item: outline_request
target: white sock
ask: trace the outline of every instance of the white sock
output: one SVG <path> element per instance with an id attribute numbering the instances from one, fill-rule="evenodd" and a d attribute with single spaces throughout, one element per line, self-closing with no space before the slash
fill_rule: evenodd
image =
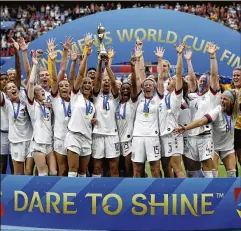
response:
<path id="1" fill-rule="evenodd" d="M 77 172 L 68 172 L 68 177 L 77 177 Z"/>
<path id="2" fill-rule="evenodd" d="M 212 171 L 203 171 L 204 177 L 207 178 L 213 178 L 213 174 Z"/>
<path id="3" fill-rule="evenodd" d="M 38 173 L 38 176 L 47 176 L 49 175 L 45 172 L 41 173 Z"/>
<path id="4" fill-rule="evenodd" d="M 233 178 L 237 177 L 236 176 L 236 170 L 230 170 L 228 171 L 227 172 L 227 176 Z"/>
<path id="5" fill-rule="evenodd" d="M 78 174 L 78 177 L 86 177 L 86 174 Z"/>
<path id="6" fill-rule="evenodd" d="M 52 176 L 57 176 L 57 171 L 53 172 L 49 172 L 49 175 Z"/>
<path id="7" fill-rule="evenodd" d="M 92 174 L 92 177 L 96 178 L 100 178 L 102 176 L 100 175 L 96 175 Z"/>
<path id="8" fill-rule="evenodd" d="M 218 170 L 214 169 L 212 171 L 214 179 L 215 178 L 219 177 L 218 176 Z"/>

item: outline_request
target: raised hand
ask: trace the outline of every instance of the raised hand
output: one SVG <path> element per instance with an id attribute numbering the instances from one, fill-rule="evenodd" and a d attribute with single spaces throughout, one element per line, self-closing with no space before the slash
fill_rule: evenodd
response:
<path id="1" fill-rule="evenodd" d="M 94 50 L 90 47 L 89 46 L 87 53 L 87 55 L 90 55 L 93 51 Z"/>
<path id="2" fill-rule="evenodd" d="M 141 40 L 140 40 L 138 36 L 136 39 L 136 46 L 137 50 L 142 50 L 143 44 Z"/>
<path id="3" fill-rule="evenodd" d="M 49 51 L 48 48 L 46 53 L 53 62 L 56 58 L 57 56 L 57 55 L 55 51 Z"/>
<path id="4" fill-rule="evenodd" d="M 134 56 L 138 59 L 136 60 L 141 59 L 139 58 L 143 55 L 143 51 L 141 49 L 137 49 L 137 47 L 135 47 L 134 52 Z"/>
<path id="5" fill-rule="evenodd" d="M 76 48 L 74 48 L 71 53 L 71 59 L 72 61 L 76 61 L 79 56 L 78 51 Z"/>
<path id="6" fill-rule="evenodd" d="M 107 52 L 109 59 L 113 59 L 114 55 L 115 55 L 115 51 L 114 51 L 113 47 L 109 47 L 107 51 Z"/>
<path id="7" fill-rule="evenodd" d="M 60 42 L 60 43 L 65 50 L 69 51 L 71 47 L 73 39 L 74 38 L 69 37 L 71 36 L 67 37 L 66 35 L 65 43 Z"/>
<path id="8" fill-rule="evenodd" d="M 14 43 L 11 44 L 17 52 L 18 50 L 19 52 L 20 46 L 18 43 L 19 42 L 16 42 L 12 37 L 12 42 Z"/>
<path id="9" fill-rule="evenodd" d="M 181 54 L 186 46 L 186 42 L 183 42 L 177 46 L 175 43 L 174 45 L 176 49 L 176 52 L 180 54 Z"/>
<path id="10" fill-rule="evenodd" d="M 50 52 L 54 52 L 54 51 L 57 46 L 58 45 L 54 46 L 56 45 L 54 44 L 56 39 L 54 38 L 52 38 L 46 41 L 47 43 L 48 51 Z"/>
<path id="11" fill-rule="evenodd" d="M 192 52 L 193 54 L 192 49 L 186 49 L 184 54 L 184 58 L 187 60 L 191 60 L 192 54 Z"/>
<path id="12" fill-rule="evenodd" d="M 164 57 L 165 49 L 162 47 L 156 47 L 156 51 L 154 51 L 155 54 L 158 58 L 162 59 Z"/>
<path id="13" fill-rule="evenodd" d="M 39 64 L 38 63 L 38 59 L 35 51 L 33 49 L 30 53 L 30 55 L 32 59 L 32 63 L 35 65 Z"/>
<path id="14" fill-rule="evenodd" d="M 209 42 L 206 47 L 206 51 L 211 55 L 214 55 L 219 48 L 218 49 L 217 45 L 213 44 L 215 43 Z"/>
<path id="15" fill-rule="evenodd" d="M 20 37 L 19 44 L 20 48 L 23 52 L 28 50 L 28 47 L 29 43 L 26 44 L 26 43 L 23 37 Z"/>
<path id="16" fill-rule="evenodd" d="M 91 47 L 94 41 L 92 37 L 92 34 L 90 33 L 86 33 L 84 36 L 85 41 L 85 45 L 89 47 Z"/>
<path id="17" fill-rule="evenodd" d="M 133 68 L 135 66 L 137 58 L 134 56 L 132 56 L 130 62 L 130 64 Z"/>

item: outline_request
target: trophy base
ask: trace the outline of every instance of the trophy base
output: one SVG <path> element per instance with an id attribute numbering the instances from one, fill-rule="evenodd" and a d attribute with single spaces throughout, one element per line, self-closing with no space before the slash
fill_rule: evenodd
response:
<path id="1" fill-rule="evenodd" d="M 106 51 L 101 51 L 98 56 L 99 59 L 102 59 L 104 57 L 108 57 L 108 55 Z"/>

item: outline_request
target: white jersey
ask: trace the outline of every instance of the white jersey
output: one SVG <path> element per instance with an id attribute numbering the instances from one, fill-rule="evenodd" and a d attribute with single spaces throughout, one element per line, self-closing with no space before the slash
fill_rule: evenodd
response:
<path id="1" fill-rule="evenodd" d="M 51 102 L 52 99 L 51 94 L 51 89 L 47 90 L 43 88 L 45 92 L 45 96 L 46 100 L 44 101 L 48 102 Z"/>
<path id="2" fill-rule="evenodd" d="M 111 92 L 107 95 L 104 95 L 102 91 L 97 95 L 99 96 L 95 97 L 93 97 L 96 111 L 96 115 L 95 116 L 98 122 L 94 127 L 93 133 L 95 134 L 106 135 L 116 135 L 118 134 L 117 130 L 116 117 L 115 112 L 116 114 L 116 109 L 118 104 L 119 98 L 115 99 Z"/>
<path id="3" fill-rule="evenodd" d="M 133 131 L 134 125 L 135 115 L 136 111 L 137 103 L 133 103 L 131 99 L 130 99 L 125 103 L 123 103 L 119 102 L 116 110 L 116 114 L 117 124 L 120 141 L 121 142 L 127 142 L 131 140 L 132 138 Z"/>
<path id="4" fill-rule="evenodd" d="M 173 130 L 177 127 L 178 127 L 178 119 L 181 109 L 181 104 L 183 97 L 183 90 L 177 91 L 179 92 L 174 91 L 170 94 L 165 95 L 161 101 L 160 100 L 159 109 L 159 128 L 160 136 L 163 136 L 172 133 Z"/>
<path id="5" fill-rule="evenodd" d="M 37 142 L 35 143 L 42 144 L 52 144 L 53 137 L 52 124 L 52 109 L 43 105 L 36 101 L 32 101 L 28 100 L 27 103 L 27 108 L 32 122 L 33 128 L 33 140 Z"/>
<path id="6" fill-rule="evenodd" d="M 218 105 L 220 104 L 221 100 L 221 93 L 220 91 L 215 94 L 210 90 L 208 92 L 203 95 L 199 95 L 198 93 L 190 93 L 189 96 L 190 100 L 189 101 L 189 105 L 191 117 L 192 122 L 200 119 L 207 113 L 212 110 Z M 203 126 L 190 130 L 189 135 L 190 136 L 195 136 L 203 133 L 212 130 L 212 124 L 208 124 L 208 125 Z"/>
<path id="7" fill-rule="evenodd" d="M 19 96 L 20 100 L 21 100 L 26 102 L 27 98 L 27 93 L 25 88 L 21 86 L 20 85 Z"/>
<path id="8" fill-rule="evenodd" d="M 192 122 L 191 121 L 190 109 L 186 103 L 184 99 L 183 98 L 182 102 L 180 114 L 178 119 L 178 123 L 182 125 L 186 125 Z M 187 137 L 188 135 L 188 131 L 186 131 L 183 135 L 183 137 Z"/>
<path id="9" fill-rule="evenodd" d="M 8 114 L 6 110 L 2 107 L 2 104 L 0 108 L 1 126 L 0 124 L 1 128 L 1 131 L 5 131 L 5 132 L 9 130 L 9 123 Z M 5 93 L 2 92 L 1 94 L 2 94 L 5 100 L 6 96 Z"/>
<path id="10" fill-rule="evenodd" d="M 207 114 L 205 115 L 209 120 L 213 122 L 213 138 L 215 151 L 224 151 L 233 150 L 234 146 L 234 129 L 236 121 L 232 121 L 231 117 L 224 114 L 222 110 L 221 105 L 218 105 L 218 106 Z"/>
<path id="11" fill-rule="evenodd" d="M 72 132 L 75 133 L 79 133 L 83 135 L 85 137 L 90 140 L 92 139 L 92 125 L 91 120 L 93 119 L 95 112 L 95 108 L 93 103 L 88 100 L 86 100 L 81 92 L 76 93 L 72 91 L 71 94 L 71 117 L 68 125 L 68 129 Z"/>
<path id="12" fill-rule="evenodd" d="M 159 108 L 160 98 L 158 94 L 156 94 L 150 99 L 146 99 L 143 94 L 140 94 L 138 98 L 136 114 L 134 125 L 133 137 L 136 136 L 142 136 L 146 137 L 147 136 L 151 137 L 155 137 L 159 136 L 158 121 L 158 112 Z M 149 104 L 148 107 L 148 113 L 144 112 L 144 105 L 148 106 L 146 105 Z"/>
<path id="13" fill-rule="evenodd" d="M 51 95 L 52 108 L 54 113 L 54 137 L 58 138 L 59 139 L 64 140 L 68 131 L 68 130 L 67 126 L 70 119 L 71 114 L 70 101 L 68 102 L 61 98 L 59 94 L 57 96 L 53 95 Z"/>
<path id="14" fill-rule="evenodd" d="M 4 103 L 2 107 L 6 112 L 8 116 L 9 122 L 9 131 L 8 138 L 10 142 L 14 143 L 18 143 L 28 141 L 32 140 L 33 130 L 31 122 L 29 115 L 27 111 L 27 106 L 26 101 L 21 100 L 17 103 L 13 103 L 8 99 L 4 96 Z"/>

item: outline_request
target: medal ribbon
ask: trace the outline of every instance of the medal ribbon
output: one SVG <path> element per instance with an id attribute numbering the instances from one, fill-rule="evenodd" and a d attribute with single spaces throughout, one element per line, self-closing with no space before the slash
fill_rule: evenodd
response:
<path id="1" fill-rule="evenodd" d="M 153 96 L 149 99 L 148 103 L 145 97 L 145 100 L 143 112 L 145 113 L 149 113 L 149 105 L 153 97 Z"/>
<path id="2" fill-rule="evenodd" d="M 89 113 L 91 108 L 91 105 L 90 100 L 88 105 L 87 100 L 85 100 L 86 110 L 85 114 L 86 112 L 86 117 Z"/>
<path id="3" fill-rule="evenodd" d="M 103 109 L 107 110 L 107 105 L 109 98 L 109 92 L 107 95 L 103 95 Z"/>
<path id="4" fill-rule="evenodd" d="M 117 107 L 117 113 L 121 118 L 123 120 L 127 119 L 126 118 L 126 101 L 124 104 L 123 114 L 121 116 L 120 110 L 121 106 L 121 102 L 120 101 Z"/>
<path id="5" fill-rule="evenodd" d="M 231 132 L 232 128 L 232 126 L 231 122 L 232 122 L 230 117 L 229 119 L 226 113 L 224 113 L 224 118 L 225 116 L 226 123 L 228 127 L 228 131 Z"/>
<path id="6" fill-rule="evenodd" d="M 168 110 L 172 109 L 171 108 L 170 101 L 171 95 L 169 94 L 165 96 L 165 103 Z"/>
<path id="7" fill-rule="evenodd" d="M 71 111 L 71 107 L 70 109 L 71 106 L 71 103 L 69 103 L 67 110 L 66 107 L 64 99 L 61 98 L 62 103 L 64 111 L 65 117 L 68 117 Z"/>
<path id="8" fill-rule="evenodd" d="M 43 117 L 46 118 L 47 118 L 47 115 L 45 105 L 42 105 L 39 103 L 42 113 Z"/>
<path id="9" fill-rule="evenodd" d="M 17 107 L 17 111 L 16 112 L 13 104 L 12 102 L 12 105 L 14 113 L 14 120 L 17 120 L 18 114 L 19 116 L 20 106 L 20 101 L 19 99 Z"/>

